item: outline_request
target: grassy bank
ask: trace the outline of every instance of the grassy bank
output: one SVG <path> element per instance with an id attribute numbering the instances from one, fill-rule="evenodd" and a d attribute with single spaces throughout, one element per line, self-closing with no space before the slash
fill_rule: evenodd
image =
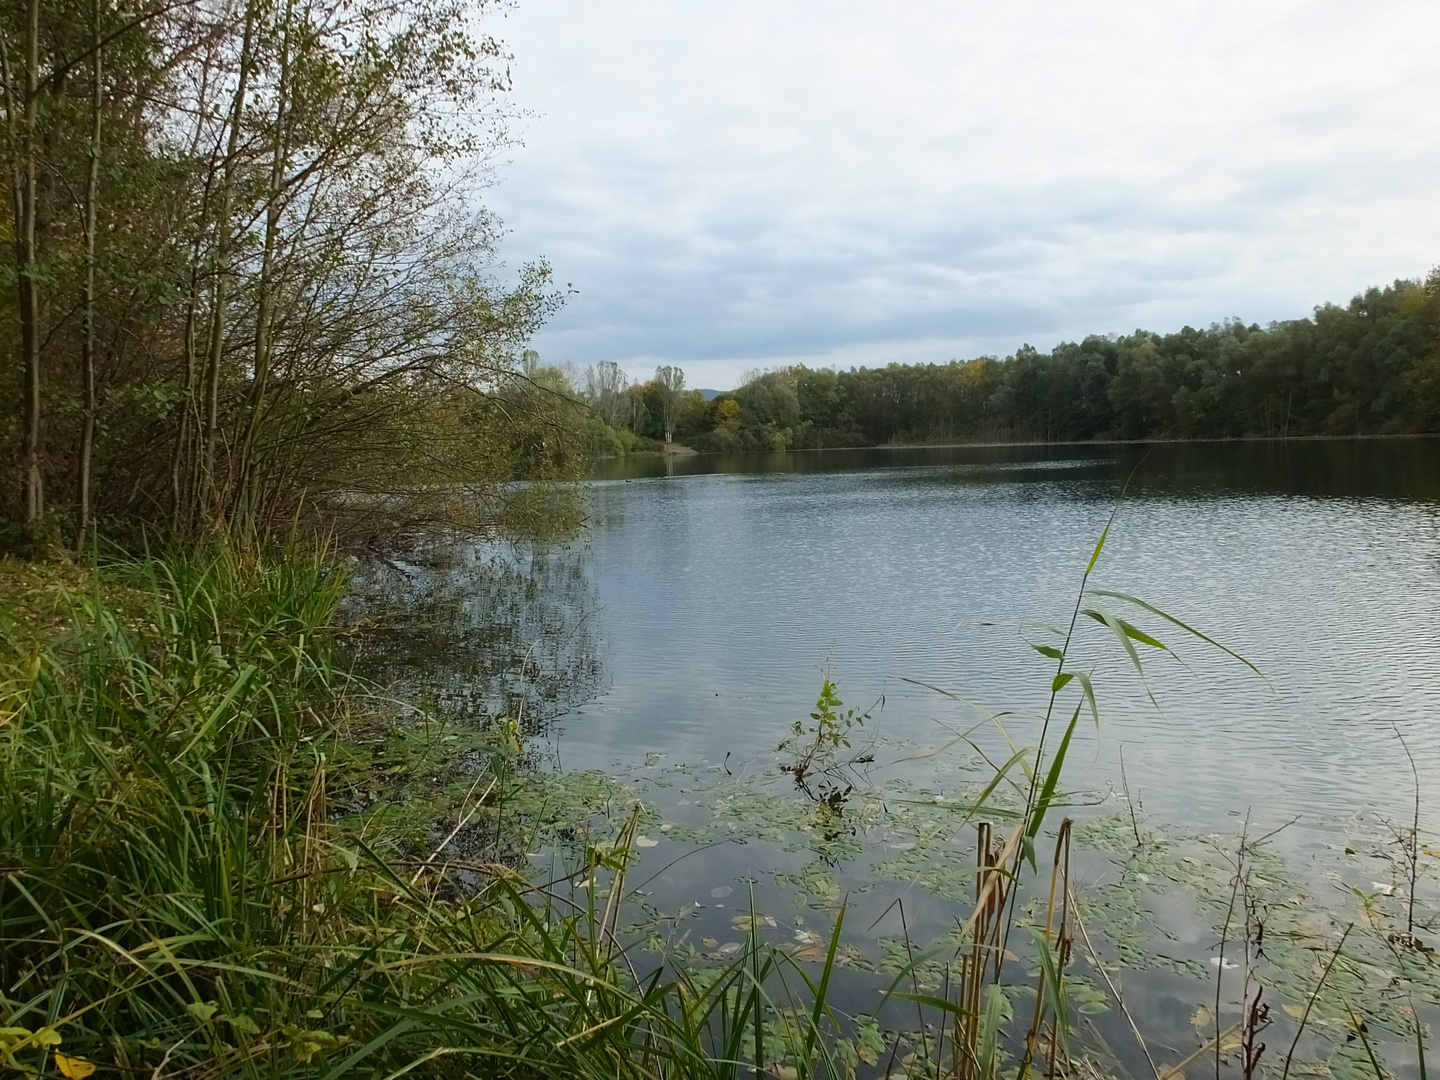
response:
<path id="1" fill-rule="evenodd" d="M 127 561 L 96 568 L 6 562 L 0 578 L 0 1075 L 196 1077 L 488 1076 L 730 1077 L 754 1075 L 756 1059 L 788 1076 L 843 1076 L 858 1056 L 824 1002 L 831 962 L 806 967 L 753 938 L 742 954 L 696 978 L 626 952 L 617 933 L 638 814 L 614 841 L 588 843 L 566 874 L 589 886 L 564 897 L 525 880 L 504 859 L 514 843 L 497 825 L 513 783 L 516 726 L 500 721 L 493 735 L 458 730 L 343 673 L 333 652 L 344 575 L 322 557 L 294 551 L 263 559 L 221 551 L 208 556 Z M 773 997 L 786 984 L 799 996 Z"/>
<path id="2" fill-rule="evenodd" d="M 390 1076 L 423 1066 L 423 1075 L 575 1075 L 665 1072 L 671 1032 L 635 1030 L 665 1014 L 625 981 L 603 939 L 604 914 L 556 912 L 500 866 L 481 866 L 483 885 L 465 895 L 445 887 L 445 873 L 371 816 L 337 820 L 327 804 L 333 785 L 391 755 L 426 751 L 396 746 L 381 707 L 335 669 L 329 648 L 343 578 L 320 558 L 252 560 L 225 553 L 201 560 L 128 562 L 94 574 L 44 570 L 7 575 L 6 653 L 0 675 L 0 1069 L 52 1075 L 87 1071 L 164 1076 Z M 628 1044 L 649 1049 L 644 1065 Z M 607 1055 L 595 1042 L 626 1049 Z"/>

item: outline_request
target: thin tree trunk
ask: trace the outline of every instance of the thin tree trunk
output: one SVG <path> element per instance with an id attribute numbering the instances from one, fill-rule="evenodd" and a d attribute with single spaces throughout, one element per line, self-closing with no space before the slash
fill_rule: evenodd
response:
<path id="1" fill-rule="evenodd" d="M 171 459 L 171 503 L 172 523 L 176 528 L 193 526 L 196 522 L 194 501 L 199 484 L 200 453 L 191 444 L 202 428 L 197 380 L 199 375 L 198 331 L 201 303 L 200 261 L 204 221 L 208 219 L 216 170 L 215 154 L 211 153 L 195 234 L 190 247 L 188 284 L 183 348 L 185 367 L 183 398 Z M 194 132 L 190 146 L 190 157 L 197 158 L 208 111 L 211 63 L 207 56 L 203 69 Z"/>
<path id="2" fill-rule="evenodd" d="M 6 148 L 8 152 L 8 182 L 11 198 L 12 225 L 17 271 L 17 289 L 23 297 L 23 282 L 25 278 L 24 249 L 20 241 L 25 213 L 23 153 L 23 143 L 17 124 L 22 108 L 5 36 L 0 35 L 0 80 L 2 84 L 6 118 Z M 22 367 L 28 354 L 25 350 L 24 328 L 22 324 Z M 23 312 L 26 306 L 22 303 L 19 310 Z M 23 399 L 19 412 L 24 410 Z"/>
<path id="3" fill-rule="evenodd" d="M 171 457 L 170 475 L 171 491 L 171 513 L 174 526 L 179 527 L 185 520 L 193 487 L 186 474 L 185 465 L 190 456 L 190 443 L 197 412 L 196 395 L 197 353 L 196 322 L 199 303 L 199 279 L 195 255 L 192 249 L 191 265 L 183 343 L 185 370 L 181 405 Z"/>
<path id="4" fill-rule="evenodd" d="M 4 92 L 10 143 L 14 160 L 11 180 L 16 258 L 18 312 L 21 330 L 21 364 L 23 371 L 21 449 L 21 488 L 22 520 L 33 531 L 44 515 L 43 478 L 40 465 L 41 387 L 39 296 L 36 282 L 37 118 L 39 99 L 39 0 L 29 0 L 26 17 L 23 95 L 17 84 L 7 49 L 0 57 L 4 67 Z M 17 117 L 21 130 L 15 131 Z"/>
<path id="5" fill-rule="evenodd" d="M 269 182 L 265 232 L 259 279 L 253 374 L 238 455 L 240 475 L 237 493 L 241 501 L 240 517 L 245 528 L 258 524 L 260 485 L 258 463 L 254 459 L 255 443 L 264 406 L 271 363 L 275 251 L 278 241 L 285 167 L 288 159 L 288 115 L 291 67 L 290 41 L 293 4 L 287 4 L 281 50 L 275 117 L 276 123 Z"/>
<path id="6" fill-rule="evenodd" d="M 102 53 L 100 33 L 100 0 L 92 0 L 92 118 L 89 163 L 85 198 L 83 316 L 82 370 L 85 402 L 79 457 L 78 499 L 79 503 L 76 550 L 83 551 L 91 516 L 91 467 L 95 433 L 97 404 L 96 379 L 95 287 L 99 165 L 101 150 L 103 89 L 102 80 Z"/>
<path id="7" fill-rule="evenodd" d="M 236 89 L 231 112 L 229 137 L 222 176 L 220 207 L 216 224 L 216 251 L 215 282 L 206 375 L 203 460 L 199 511 L 201 516 L 216 517 L 216 461 L 219 430 L 219 389 L 225 337 L 228 297 L 228 280 L 231 243 L 231 212 L 235 171 L 252 57 L 256 17 L 255 0 L 247 4 Z"/>

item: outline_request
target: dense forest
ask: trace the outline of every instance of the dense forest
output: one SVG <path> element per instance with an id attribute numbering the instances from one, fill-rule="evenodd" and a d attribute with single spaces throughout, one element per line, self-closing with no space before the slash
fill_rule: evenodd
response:
<path id="1" fill-rule="evenodd" d="M 685 396 L 674 438 L 698 449 L 722 451 L 961 441 L 1063 441 L 1105 439 L 1224 438 L 1389 434 L 1440 431 L 1440 275 L 1439 271 L 1422 284 L 1411 280 L 1369 290 L 1344 306 L 1328 304 L 1315 309 L 1314 317 L 1262 326 L 1234 321 L 1164 334 L 1141 330 L 1122 336 L 1094 336 L 1041 353 L 1027 344 L 1010 357 L 841 371 L 794 366 L 762 374 L 706 403 L 697 393 Z M 657 382 L 632 387 L 631 430 L 653 438 L 660 435 Z"/>
<path id="2" fill-rule="evenodd" d="M 81 545 L 92 532 L 257 535 L 305 516 L 354 535 L 449 523 L 480 529 L 512 512 L 513 478 L 574 475 L 581 459 L 574 422 L 556 422 L 553 396 L 534 387 L 519 368 L 524 341 L 563 297 L 540 262 L 501 274 L 496 247 L 499 225 L 479 207 L 489 163 L 507 144 L 508 53 L 481 25 L 491 0 L 245 0 L 233 4 L 165 0 L 20 0 L 0 6 L 0 184 L 9 212 L 0 228 L 0 442 L 7 481 L 0 487 L 0 518 L 10 545 Z"/>

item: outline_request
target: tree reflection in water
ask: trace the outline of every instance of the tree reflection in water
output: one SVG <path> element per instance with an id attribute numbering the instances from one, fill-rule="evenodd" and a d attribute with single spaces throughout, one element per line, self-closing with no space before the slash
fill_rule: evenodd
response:
<path id="1" fill-rule="evenodd" d="M 387 687 L 401 700 L 421 703 L 444 718 L 490 731 L 500 718 L 515 719 L 530 765 L 539 764 L 531 738 L 544 733 L 552 721 L 594 697 L 602 677 L 594 622 L 599 603 L 587 571 L 588 554 L 581 546 L 539 548 L 504 544 L 454 545 L 431 547 L 402 561 L 370 561 L 354 568 L 346 615 L 361 631 L 350 638 L 356 673 Z"/>

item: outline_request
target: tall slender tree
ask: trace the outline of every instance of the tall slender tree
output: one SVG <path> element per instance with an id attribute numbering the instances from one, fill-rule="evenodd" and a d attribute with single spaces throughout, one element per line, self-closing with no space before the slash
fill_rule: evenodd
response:
<path id="1" fill-rule="evenodd" d="M 2 82 L 15 256 L 15 275 L 20 341 L 20 367 L 23 373 L 20 467 L 21 506 L 25 525 L 34 531 L 44 516 L 44 490 L 41 454 L 42 395 L 40 274 L 37 237 L 40 111 L 41 107 L 41 0 L 25 0 L 20 27 L 7 26 L 0 40 L 0 78 Z M 20 55 L 14 56 L 11 48 L 12 32 L 19 29 Z"/>
<path id="2" fill-rule="evenodd" d="M 674 430 L 682 409 L 685 384 L 685 375 L 679 367 L 667 365 L 656 368 L 655 378 L 659 391 L 662 427 L 666 444 L 670 444 L 673 440 Z"/>
<path id="3" fill-rule="evenodd" d="M 83 398 L 83 416 L 79 450 L 78 505 L 75 545 L 77 550 L 83 549 L 91 521 L 91 474 L 98 402 L 96 380 L 96 275 L 99 186 L 104 95 L 103 84 L 103 62 L 104 48 L 101 36 L 101 0 L 90 0 L 90 29 L 91 121 L 84 200 L 82 317 L 83 321 L 81 355 Z"/>

